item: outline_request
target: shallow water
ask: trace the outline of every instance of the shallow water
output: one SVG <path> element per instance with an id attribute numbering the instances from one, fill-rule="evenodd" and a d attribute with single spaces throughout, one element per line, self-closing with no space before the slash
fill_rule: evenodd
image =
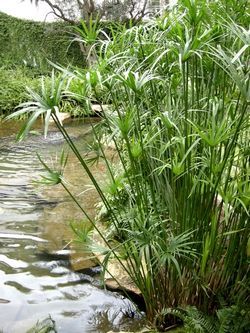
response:
<path id="1" fill-rule="evenodd" d="M 24 332 L 38 321 L 50 315 L 56 322 L 57 331 L 61 333 L 106 332 L 110 330 L 133 329 L 140 325 L 140 319 L 130 319 L 130 313 L 134 318 L 134 309 L 133 304 L 119 294 L 105 291 L 99 287 L 98 268 L 82 254 L 83 245 L 73 241 L 75 237 L 69 226 L 70 221 L 81 221 L 83 217 L 62 188 L 58 185 L 49 188 L 38 186 L 33 182 L 45 173 L 36 155 L 37 151 L 47 163 L 56 166 L 60 156 L 60 152 L 64 146 L 61 134 L 52 125 L 47 138 L 43 137 L 40 123 L 24 142 L 18 144 L 15 140 L 15 135 L 20 127 L 20 122 L 0 123 L 0 329 L 5 333 L 20 333 Z M 97 195 L 90 185 L 90 181 L 81 169 L 74 157 L 70 154 L 65 173 L 65 178 L 71 191 L 76 195 L 90 215 L 94 214 Z M 69 133 L 74 139 L 82 153 L 86 152 L 87 146 L 91 140 L 90 125 L 79 121 L 70 121 L 66 126 Z M 100 182 L 105 182 L 105 168 L 100 162 L 93 170 Z M 90 271 L 78 270 L 93 266 Z"/>

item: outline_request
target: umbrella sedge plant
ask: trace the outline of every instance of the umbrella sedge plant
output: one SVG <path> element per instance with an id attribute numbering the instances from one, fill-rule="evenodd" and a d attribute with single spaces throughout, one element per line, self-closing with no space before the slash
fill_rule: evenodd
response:
<path id="1" fill-rule="evenodd" d="M 148 320 L 162 330 L 177 322 L 169 310 L 194 306 L 207 314 L 214 314 L 223 298 L 226 305 L 245 304 L 249 301 L 249 206 L 250 199 L 249 176 L 249 48 L 250 40 L 244 17 L 244 6 L 239 6 L 238 2 L 212 1 L 195 1 L 183 0 L 165 16 L 121 32 L 112 40 L 104 41 L 101 66 L 97 65 L 79 76 L 77 70 L 68 75 L 71 83 L 74 79 L 85 86 L 83 99 L 87 101 L 86 108 L 90 107 L 92 97 L 103 91 L 102 102 L 109 105 L 108 110 L 101 105 L 101 124 L 93 127 L 93 133 L 98 150 L 98 158 L 104 159 L 111 182 L 104 188 L 100 186 L 92 174 L 86 158 L 82 156 L 58 119 L 57 111 L 60 105 L 48 106 L 53 119 L 95 187 L 106 210 L 110 231 L 108 238 L 98 228 L 96 221 L 91 220 L 93 227 L 97 229 L 105 244 L 104 270 L 111 256 L 116 258 L 143 296 Z M 32 94 L 33 100 L 22 111 L 43 114 L 41 106 L 49 103 L 40 103 L 40 96 Z M 115 148 L 115 164 L 109 157 L 103 144 L 103 135 L 106 140 L 112 141 Z M 69 191 L 61 179 L 62 184 L 79 207 L 80 203 Z M 230 18 L 231 8 L 235 9 L 234 16 Z M 26 125 L 31 126 L 34 116 Z M 83 212 L 88 220 L 88 212 Z M 23 113 L 20 108 L 16 114 Z M 70 93 L 71 98 L 75 91 Z"/>

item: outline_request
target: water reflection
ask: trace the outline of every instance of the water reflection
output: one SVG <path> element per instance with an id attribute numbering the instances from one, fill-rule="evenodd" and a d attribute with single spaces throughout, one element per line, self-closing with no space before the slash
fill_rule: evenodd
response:
<path id="1" fill-rule="evenodd" d="M 140 322 L 130 318 L 129 311 L 134 307 L 129 301 L 117 294 L 103 291 L 99 288 L 98 269 L 94 268 L 89 274 L 72 271 L 72 266 L 77 269 L 96 265 L 82 256 L 81 247 L 76 247 L 72 241 L 74 235 L 69 226 L 70 220 L 82 220 L 82 216 L 59 185 L 52 188 L 42 188 L 35 185 L 32 180 L 39 178 L 43 171 L 36 155 L 36 151 L 49 163 L 55 163 L 53 156 L 59 156 L 61 150 L 64 146 L 61 134 L 52 127 L 46 140 L 43 136 L 38 123 L 34 133 L 30 135 L 26 141 L 22 143 L 15 142 L 15 134 L 20 124 L 12 122 L 0 124 L 0 301 L 0 329 L 5 333 L 20 333 L 24 332 L 38 321 L 50 314 L 55 321 L 58 332 L 62 333 L 95 332 L 106 332 L 110 329 L 126 328 L 136 326 Z M 97 199 L 97 194 L 89 185 L 88 179 L 73 156 L 69 155 L 65 176 L 71 191 L 77 195 L 83 206 L 90 214 L 94 214 L 94 206 Z M 69 133 L 84 154 L 88 142 L 91 140 L 90 125 L 79 121 L 74 121 L 66 125 Z M 104 181 L 104 166 L 100 163 L 93 171 L 100 182 Z"/>

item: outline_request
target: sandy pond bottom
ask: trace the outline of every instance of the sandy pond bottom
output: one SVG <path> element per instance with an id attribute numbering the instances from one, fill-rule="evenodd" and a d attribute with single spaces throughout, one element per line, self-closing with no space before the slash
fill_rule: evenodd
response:
<path id="1" fill-rule="evenodd" d="M 73 267 L 84 265 L 83 256 L 81 252 L 83 246 L 72 241 L 75 237 L 69 226 L 70 220 L 79 221 L 84 218 L 71 201 L 60 185 L 50 188 L 42 188 L 34 185 L 33 180 L 39 178 L 44 171 L 36 155 L 37 151 L 47 163 L 56 165 L 64 144 L 61 134 L 52 127 L 46 140 L 42 135 L 39 124 L 33 133 L 22 143 L 15 142 L 15 135 L 21 124 L 13 122 L 0 123 L 0 332 L 9 333 L 23 333 L 38 321 L 50 315 L 56 322 L 56 328 L 59 333 L 107 332 L 111 330 L 135 330 L 139 328 L 143 321 L 140 314 L 136 314 L 134 306 L 131 302 L 119 294 L 105 291 L 99 287 L 98 267 L 87 271 L 77 272 L 72 270 L 72 262 L 74 261 Z M 72 192 L 76 194 L 89 214 L 94 214 L 94 207 L 97 197 L 87 177 L 73 156 L 69 154 L 69 160 L 65 173 L 65 177 Z M 75 141 L 82 153 L 86 152 L 87 146 L 91 140 L 90 125 L 79 121 L 70 121 L 66 126 L 71 136 Z M 100 182 L 105 182 L 104 175 L 104 166 L 100 163 L 93 171 Z"/>

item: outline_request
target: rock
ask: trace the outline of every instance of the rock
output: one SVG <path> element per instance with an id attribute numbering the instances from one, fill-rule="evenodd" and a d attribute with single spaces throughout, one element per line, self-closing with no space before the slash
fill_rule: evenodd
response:
<path id="1" fill-rule="evenodd" d="M 60 112 L 58 115 L 58 117 L 61 123 L 66 122 L 64 121 L 71 118 L 71 114 L 66 112 Z M 49 121 L 50 123 L 54 123 L 54 121 L 51 117 Z"/>
<path id="2" fill-rule="evenodd" d="M 108 264 L 107 268 L 108 272 L 106 272 L 104 277 L 107 288 L 113 290 L 124 290 L 128 292 L 129 293 L 133 293 L 137 295 L 141 295 L 140 291 L 135 285 L 127 273 L 121 266 L 117 260 L 113 259 L 111 259 Z M 124 265 L 126 265 L 126 263 L 124 260 Z"/>
<path id="3" fill-rule="evenodd" d="M 104 281 L 107 288 L 111 290 L 118 290 L 127 292 L 130 294 L 134 294 L 141 297 L 141 292 L 133 282 L 126 271 L 123 268 L 117 259 L 113 258 L 109 260 L 106 268 L 106 272 L 104 276 Z M 92 242 L 101 249 L 105 249 L 107 247 L 104 242 L 96 231 L 94 231 L 93 236 Z M 102 264 L 104 257 L 101 253 L 94 253 L 99 263 Z M 103 235 L 106 232 L 105 227 L 101 222 L 98 225 L 99 231 L 100 229 Z M 122 260 L 125 267 L 127 264 L 126 260 Z"/>
<path id="4" fill-rule="evenodd" d="M 93 113 L 100 114 L 98 113 L 102 113 L 103 109 L 104 111 L 108 111 L 110 106 L 108 105 L 92 104 L 92 109 Z"/>
<path id="5" fill-rule="evenodd" d="M 72 250 L 70 256 L 70 262 L 71 268 L 75 271 L 82 271 L 82 270 L 97 266 L 98 261 L 91 255 L 91 259 L 85 252 L 84 256 L 83 254 L 84 253 L 79 250 L 80 251 L 76 251 Z"/>

